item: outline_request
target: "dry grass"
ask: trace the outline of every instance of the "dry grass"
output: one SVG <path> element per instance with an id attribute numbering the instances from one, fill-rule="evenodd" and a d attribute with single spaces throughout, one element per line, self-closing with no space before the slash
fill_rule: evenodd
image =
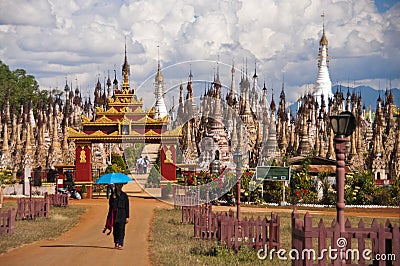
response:
<path id="1" fill-rule="evenodd" d="M 252 265 L 291 265 L 291 261 L 281 261 L 276 258 L 272 260 L 259 260 L 256 251 L 249 251 L 246 249 L 242 250 L 237 253 L 220 246 L 217 241 L 199 240 L 193 238 L 193 225 L 189 225 L 181 224 L 181 210 L 169 210 L 161 209 L 156 211 L 150 234 L 150 256 L 153 265 Z M 291 213 L 278 213 L 281 217 L 281 248 L 287 250 L 291 250 Z M 321 218 L 328 224 L 331 223 L 334 216 L 322 215 L 313 215 L 313 226 L 316 226 Z M 357 226 L 359 217 L 349 217 L 352 225 Z M 372 218 L 362 218 L 367 227 L 371 224 Z M 378 219 L 378 223 L 384 223 L 386 219 Z M 270 217 L 270 212 L 266 212 L 267 217 Z M 251 216 L 247 212 L 245 216 Z M 263 215 L 260 212 L 255 215 Z M 318 243 L 313 241 L 313 245 Z"/>
<path id="2" fill-rule="evenodd" d="M 16 221 L 16 225 L 14 233 L 11 235 L 1 235 L 0 248 L 0 253 L 3 253 L 11 249 L 40 240 L 56 238 L 78 223 L 80 215 L 85 212 L 85 208 L 80 206 L 70 206 L 68 207 L 51 207 L 50 218 L 40 218 L 33 220 L 28 220 Z M 11 208 L 16 208 L 16 202 L 5 202 L 2 211 L 3 212 Z"/>

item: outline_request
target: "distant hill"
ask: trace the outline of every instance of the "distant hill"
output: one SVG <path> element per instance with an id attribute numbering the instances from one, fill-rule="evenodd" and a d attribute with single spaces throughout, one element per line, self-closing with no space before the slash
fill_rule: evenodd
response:
<path id="1" fill-rule="evenodd" d="M 385 94 L 386 90 L 381 90 L 379 91 L 372 88 L 368 86 L 359 86 L 354 88 L 350 88 L 350 92 L 351 94 L 354 90 L 357 94 L 361 93 L 362 99 L 362 104 L 366 106 L 367 110 L 368 109 L 370 105 L 374 111 L 376 107 L 379 94 L 381 97 L 382 101 L 385 101 Z M 392 93 L 394 96 L 394 104 L 399 107 L 400 107 L 400 89 L 396 88 L 392 88 Z M 348 87 L 344 86 L 341 86 L 341 90 L 343 91 L 345 98 L 347 95 Z M 335 93 L 338 89 L 339 91 L 339 85 L 335 85 L 332 89 L 333 93 Z"/>

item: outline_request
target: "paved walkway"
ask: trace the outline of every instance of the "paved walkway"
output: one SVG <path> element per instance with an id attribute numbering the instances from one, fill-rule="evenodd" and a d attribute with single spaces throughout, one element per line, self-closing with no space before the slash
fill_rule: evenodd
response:
<path id="1" fill-rule="evenodd" d="M 166 204 L 151 198 L 144 198 L 130 197 L 131 215 L 130 222 L 127 224 L 124 250 L 115 250 L 112 235 L 108 235 L 102 233 L 108 208 L 108 203 L 106 198 L 76 201 L 72 204 L 82 205 L 88 208 L 87 212 L 83 215 L 78 225 L 60 237 L 54 240 L 41 241 L 18 248 L 4 254 L 0 255 L 0 265 L 5 266 L 32 265 L 69 265 L 73 266 L 94 264 L 97 265 L 150 265 L 148 236 L 155 208 L 160 208 L 169 207 Z"/>

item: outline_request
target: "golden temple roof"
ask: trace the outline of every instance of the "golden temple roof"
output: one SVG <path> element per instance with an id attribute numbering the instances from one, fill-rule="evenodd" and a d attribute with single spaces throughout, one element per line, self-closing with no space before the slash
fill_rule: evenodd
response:
<path id="1" fill-rule="evenodd" d="M 100 130 L 97 131 L 90 134 L 85 132 L 76 130 L 70 127 L 67 128 L 68 136 L 69 140 L 94 141 L 101 142 L 122 142 L 124 139 L 129 140 L 133 140 L 150 139 L 157 140 L 166 139 L 175 140 L 179 139 L 182 135 L 182 128 L 181 126 L 172 130 L 162 133 L 158 133 L 153 130 L 149 130 L 144 134 L 139 133 L 133 130 L 129 131 L 129 135 L 121 135 L 118 130 L 108 134 Z"/>
<path id="2" fill-rule="evenodd" d="M 103 123 L 101 124 L 108 123 L 115 123 L 114 121 L 108 118 L 104 115 L 100 118 L 96 119 L 97 120 L 93 123 Z"/>

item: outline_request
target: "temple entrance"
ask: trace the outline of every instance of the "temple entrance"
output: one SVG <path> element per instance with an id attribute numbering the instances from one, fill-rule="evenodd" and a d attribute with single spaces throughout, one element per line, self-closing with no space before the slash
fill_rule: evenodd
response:
<path id="1" fill-rule="evenodd" d="M 82 130 L 68 129 L 68 141 L 75 141 L 75 180 L 78 187 L 84 185 L 87 187 L 88 197 L 92 196 L 92 187 L 93 183 L 92 176 L 92 143 L 111 143 L 132 144 L 139 143 L 148 144 L 152 143 L 156 144 L 160 144 L 161 172 L 161 176 L 170 181 L 176 181 L 176 151 L 182 132 L 181 126 L 169 131 L 167 129 L 168 117 L 154 119 L 154 109 L 151 109 L 147 112 L 142 109 L 142 99 L 138 99 L 134 93 L 128 89 L 124 89 L 115 93 L 114 97 L 108 98 L 108 103 L 106 107 L 96 107 L 95 117 L 91 119 L 82 115 Z"/>

